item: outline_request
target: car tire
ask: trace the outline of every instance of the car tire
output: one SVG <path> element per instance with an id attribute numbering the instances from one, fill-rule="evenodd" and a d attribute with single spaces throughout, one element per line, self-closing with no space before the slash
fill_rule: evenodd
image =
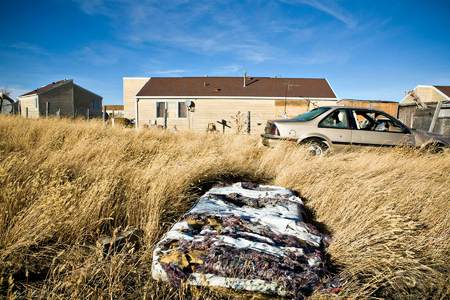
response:
<path id="1" fill-rule="evenodd" d="M 426 152 L 432 154 L 438 154 L 444 152 L 444 145 L 443 145 L 439 143 L 431 143 L 427 145 L 422 149 Z"/>
<path id="2" fill-rule="evenodd" d="M 323 156 L 329 150 L 329 146 L 323 141 L 318 139 L 309 139 L 301 144 L 305 145 L 308 152 L 311 156 Z"/>

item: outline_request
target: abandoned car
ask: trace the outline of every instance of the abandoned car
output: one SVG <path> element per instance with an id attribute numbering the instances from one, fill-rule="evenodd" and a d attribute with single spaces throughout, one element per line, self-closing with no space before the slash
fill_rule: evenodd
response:
<path id="1" fill-rule="evenodd" d="M 277 140 L 291 140 L 308 146 L 308 151 L 313 155 L 322 155 L 331 148 L 341 145 L 380 146 L 397 146 L 404 145 L 439 151 L 450 146 L 450 138 L 437 134 L 409 128 L 397 119 L 382 111 L 370 109 L 336 106 L 319 107 L 291 119 L 273 120 L 267 122 L 264 135 L 262 133 L 263 144 L 268 145 Z"/>

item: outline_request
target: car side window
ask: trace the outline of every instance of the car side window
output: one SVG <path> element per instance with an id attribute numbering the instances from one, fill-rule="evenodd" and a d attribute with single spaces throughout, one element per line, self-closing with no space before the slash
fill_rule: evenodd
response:
<path id="1" fill-rule="evenodd" d="M 349 121 L 347 113 L 344 109 L 340 109 L 334 111 L 327 116 L 319 123 L 319 127 L 326 128 L 337 128 L 346 129 L 350 128 L 349 123 Z"/>
<path id="2" fill-rule="evenodd" d="M 373 131 L 380 132 L 405 133 L 406 129 L 398 122 L 396 122 L 392 119 L 388 117 L 388 116 L 378 112 L 365 111 L 361 111 L 354 110 L 352 113 L 356 124 L 356 128 L 359 130 Z"/>

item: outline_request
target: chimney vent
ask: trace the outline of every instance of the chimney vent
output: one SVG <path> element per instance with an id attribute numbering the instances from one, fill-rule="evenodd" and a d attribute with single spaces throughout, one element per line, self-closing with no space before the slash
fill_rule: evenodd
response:
<path id="1" fill-rule="evenodd" d="M 245 71 L 243 79 L 243 87 L 244 87 L 248 86 L 246 84 L 246 80 L 247 74 Z"/>

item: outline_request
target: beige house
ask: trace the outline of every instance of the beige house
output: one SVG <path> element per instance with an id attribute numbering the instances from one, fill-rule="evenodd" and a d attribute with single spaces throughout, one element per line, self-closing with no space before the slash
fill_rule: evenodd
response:
<path id="1" fill-rule="evenodd" d="M 53 82 L 47 85 L 29 92 L 18 97 L 20 104 L 20 116 L 28 118 L 36 118 L 48 116 L 85 117 L 99 117 L 102 113 L 102 97 L 74 83 L 73 80 L 60 80 L 62 81 Z"/>
<path id="2" fill-rule="evenodd" d="M 235 132 L 241 127 L 246 129 L 250 120 L 250 133 L 259 133 L 263 132 L 266 121 L 270 119 L 294 116 L 309 110 L 314 107 L 326 105 L 336 105 L 337 97 L 326 79 L 296 78 L 242 77 L 189 77 L 167 78 L 123 78 L 125 117 L 133 119 L 138 127 L 147 126 L 166 126 L 170 129 L 189 129 L 197 131 L 205 131 L 214 127 L 219 130 L 225 129 L 226 132 Z"/>

